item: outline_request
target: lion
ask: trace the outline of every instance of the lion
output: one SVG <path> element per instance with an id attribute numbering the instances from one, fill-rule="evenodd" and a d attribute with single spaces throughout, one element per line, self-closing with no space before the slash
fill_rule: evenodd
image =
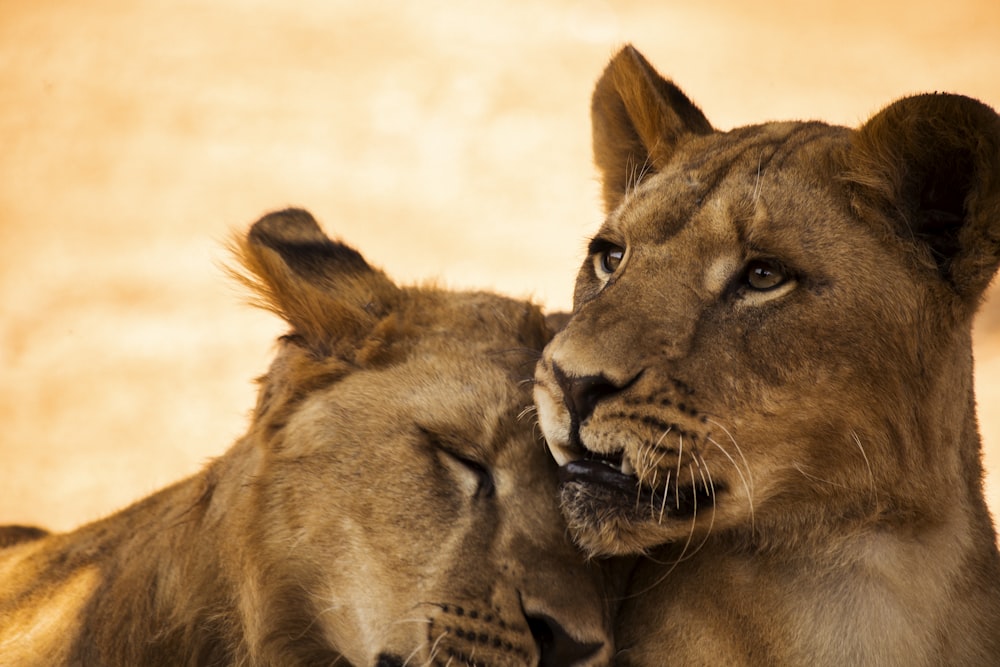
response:
<path id="1" fill-rule="evenodd" d="M 541 427 L 560 470 L 562 507 L 577 542 L 594 556 L 631 556 L 616 618 L 617 665 L 1000 665 L 1000 556 L 983 492 L 983 471 L 972 381 L 971 322 L 1000 260 L 1000 117 L 985 104 L 954 94 L 926 94 L 900 99 L 854 130 L 816 122 L 772 122 L 719 132 L 674 84 L 660 76 L 637 50 L 628 45 L 613 58 L 596 85 L 592 101 L 593 143 L 607 216 L 578 274 L 571 317 L 546 348 L 537 368 L 534 395 Z"/>
<path id="2" fill-rule="evenodd" d="M 550 331 L 534 305 L 492 294 L 397 286 L 352 248 L 327 238 L 307 211 L 288 210 L 264 216 L 236 244 L 243 278 L 265 307 L 282 316 L 291 327 L 261 385 L 248 433 L 202 471 L 107 518 L 68 533 L 47 535 L 29 526 L 8 530 L 0 561 L 0 663 L 23 665 L 352 665 L 378 667 L 410 665 L 605 665 L 611 661 L 610 617 L 601 573 L 572 545 L 559 509 L 556 469 L 525 410 L 531 406 L 531 373 Z"/>

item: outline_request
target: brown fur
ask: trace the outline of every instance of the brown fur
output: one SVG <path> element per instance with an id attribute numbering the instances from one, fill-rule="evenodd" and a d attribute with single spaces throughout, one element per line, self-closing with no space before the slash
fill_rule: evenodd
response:
<path id="1" fill-rule="evenodd" d="M 38 527 L 33 526 L 15 525 L 0 526 L 0 549 L 8 547 L 23 542 L 29 541 L 43 537 L 47 535 L 48 531 Z"/>
<path id="2" fill-rule="evenodd" d="M 530 371 L 549 335 L 540 312 L 530 304 L 487 294 L 398 287 L 351 249 L 326 238 L 308 213 L 291 210 L 263 217 L 237 245 L 245 279 L 266 307 L 281 315 L 292 327 L 262 384 L 249 432 L 203 471 L 105 519 L 79 529 L 15 544 L 0 553 L 0 663 L 23 665 L 432 665 L 606 664 L 610 656 L 609 623 L 597 571 L 586 565 L 568 540 L 557 503 L 555 469 L 522 413 L 530 403 Z"/>
<path id="3" fill-rule="evenodd" d="M 595 554 L 638 554 L 616 623 L 620 665 L 1000 665 L 1000 559 L 984 497 L 972 378 L 971 320 L 1000 260 L 1000 118 L 987 106 L 959 95 L 924 95 L 898 100 L 855 131 L 815 122 L 768 123 L 719 133 L 673 84 L 660 77 L 637 51 L 627 46 L 612 60 L 593 93 L 594 144 L 608 215 L 577 278 L 573 316 L 547 348 L 536 372 L 540 424 L 562 469 L 564 509 L 577 542 Z"/>

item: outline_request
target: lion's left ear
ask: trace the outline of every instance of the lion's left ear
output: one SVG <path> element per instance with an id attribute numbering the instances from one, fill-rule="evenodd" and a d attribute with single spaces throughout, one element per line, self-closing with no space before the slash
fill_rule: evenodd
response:
<path id="1" fill-rule="evenodd" d="M 340 345 L 353 346 L 360 344 L 378 323 L 395 306 L 399 296 L 399 288 L 382 272 L 370 266 L 360 254 L 351 247 L 327 237 L 310 214 L 304 210 L 290 209 L 268 214 L 255 223 L 246 236 L 235 240 L 235 251 L 244 271 L 233 271 L 257 295 L 260 305 L 284 318 L 292 326 L 292 333 L 317 355 L 324 356 Z"/>
<path id="2" fill-rule="evenodd" d="M 610 62 L 596 84 L 591 103 L 593 149 L 595 162 L 602 175 L 602 187 L 605 211 L 609 212 L 616 208 L 631 187 L 635 187 L 644 175 L 656 172 L 667 162 L 681 139 L 688 134 L 709 134 L 714 129 L 699 108 L 693 104 L 676 85 L 662 77 L 636 48 L 627 44 Z"/>
<path id="3" fill-rule="evenodd" d="M 1000 264 L 1000 117 L 989 107 L 968 97 L 948 94 L 929 94 L 903 98 L 877 114 L 858 130 L 849 159 L 848 179 L 860 185 L 863 197 L 903 223 L 899 232 L 922 243 L 923 255 L 931 260 L 943 279 L 965 300 L 976 305 Z"/>

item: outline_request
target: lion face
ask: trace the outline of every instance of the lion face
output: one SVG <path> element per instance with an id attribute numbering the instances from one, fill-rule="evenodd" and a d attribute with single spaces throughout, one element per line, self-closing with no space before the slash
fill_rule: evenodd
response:
<path id="1" fill-rule="evenodd" d="M 889 360 L 898 356 L 917 316 L 914 295 L 894 293 L 893 286 L 907 282 L 905 270 L 873 233 L 861 226 L 847 239 L 836 228 L 851 224 L 847 201 L 819 188 L 825 176 L 810 158 L 844 147 L 845 133 L 828 127 L 788 125 L 752 129 L 744 137 L 712 136 L 687 142 L 668 168 L 639 184 L 611 214 L 590 245 L 590 254 L 578 276 L 573 317 L 546 350 L 535 395 L 542 427 L 554 457 L 564 468 L 566 508 L 586 548 L 610 553 L 638 551 L 708 527 L 750 523 L 770 496 L 781 493 L 787 478 L 811 473 L 835 483 L 872 487 L 863 459 L 875 448 L 863 426 L 876 416 L 879 407 L 856 399 L 856 387 L 874 383 L 886 400 L 902 400 L 907 390 Z M 888 278 L 879 286 L 857 280 L 876 269 Z M 815 203 L 808 211 L 796 206 L 789 192 Z M 864 451 L 851 439 L 865 430 Z M 850 479 L 858 468 L 866 472 L 863 478 Z M 704 165 L 703 154 L 717 157 Z"/>
<path id="2" fill-rule="evenodd" d="M 248 555 L 257 585 L 266 590 L 281 624 L 267 630 L 272 637 L 287 632 L 315 634 L 315 643 L 335 647 L 351 665 L 446 664 L 604 664 L 609 658 L 608 619 L 599 578 L 568 540 L 558 506 L 556 468 L 523 412 L 531 405 L 530 372 L 549 333 L 537 308 L 490 294 L 459 294 L 428 288 L 396 288 L 380 273 L 359 264 L 328 293 L 331 302 L 313 312 L 320 318 L 339 310 L 337 326 L 303 324 L 305 299 L 288 294 L 305 286 L 280 284 L 301 274 L 313 285 L 323 285 L 328 268 L 282 241 L 292 233 L 272 219 L 266 240 L 250 250 L 281 268 L 250 266 L 283 300 L 278 306 L 295 328 L 264 381 L 252 433 L 262 454 L 252 487 L 257 552 Z M 354 308 L 355 331 L 343 328 L 346 308 Z M 310 244 L 330 243 L 317 236 Z"/>
<path id="3" fill-rule="evenodd" d="M 952 426 L 939 408 L 951 392 L 969 392 L 967 351 L 957 344 L 995 265 L 995 173 L 982 167 L 995 159 L 994 115 L 976 102 L 945 96 L 904 100 L 856 132 L 819 123 L 775 123 L 716 133 L 701 113 L 630 48 L 613 60 L 594 94 L 594 143 L 609 213 L 578 275 L 572 317 L 547 347 L 536 372 L 535 399 L 542 429 L 561 471 L 563 507 L 578 543 L 599 554 L 639 553 L 666 542 L 697 544 L 711 531 L 743 531 L 749 540 L 771 540 L 782 531 L 805 536 L 810 525 L 892 509 L 904 513 L 936 493 L 947 498 L 971 455 L 938 445 Z M 966 140 L 936 137 L 941 152 L 925 150 L 944 123 L 932 117 L 921 127 L 921 116 L 980 117 L 992 142 L 982 149 L 972 132 Z M 969 188 L 983 180 L 994 193 L 979 220 L 968 211 Z M 978 244 L 963 253 L 958 230 L 969 239 L 993 233 L 993 245 Z"/>

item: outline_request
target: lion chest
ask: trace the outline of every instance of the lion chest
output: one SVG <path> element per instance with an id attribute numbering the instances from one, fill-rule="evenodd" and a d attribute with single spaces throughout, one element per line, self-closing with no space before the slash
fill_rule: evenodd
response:
<path id="1" fill-rule="evenodd" d="M 922 665 L 934 652 L 933 635 L 926 630 L 933 625 L 934 605 L 894 590 L 895 584 L 860 563 L 838 569 L 804 561 L 797 564 L 779 564 L 704 554 L 671 569 L 649 559 L 638 564 L 616 624 L 618 647 L 627 665 L 692 664 L 719 664 L 749 666 L 837 664 Z"/>

